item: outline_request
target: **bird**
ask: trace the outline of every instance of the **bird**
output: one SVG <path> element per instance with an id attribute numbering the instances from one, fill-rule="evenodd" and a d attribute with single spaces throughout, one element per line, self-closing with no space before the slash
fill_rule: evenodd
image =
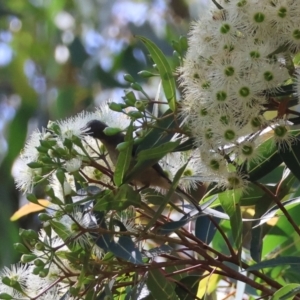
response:
<path id="1" fill-rule="evenodd" d="M 117 148 L 117 145 L 124 142 L 125 136 L 121 131 L 113 135 L 106 135 L 104 131 L 108 126 L 107 124 L 99 120 L 92 120 L 87 123 L 85 133 L 90 136 L 99 140 L 104 145 L 113 164 L 116 165 L 118 158 L 119 152 Z M 166 175 L 159 163 L 155 163 L 150 167 L 148 167 L 144 170 L 140 171 L 138 175 L 133 178 L 130 183 L 137 186 L 142 187 L 147 187 L 160 188 L 164 190 L 169 190 L 171 186 L 172 182 Z M 192 196 L 188 194 L 179 187 L 176 188 L 176 193 L 190 201 L 199 211 L 199 204 Z M 132 154 L 132 164 L 134 162 L 137 146 L 134 144 Z"/>

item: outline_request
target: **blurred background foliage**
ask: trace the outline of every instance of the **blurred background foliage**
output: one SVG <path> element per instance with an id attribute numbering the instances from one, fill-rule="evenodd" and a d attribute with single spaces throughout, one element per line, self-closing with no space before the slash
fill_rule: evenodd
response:
<path id="1" fill-rule="evenodd" d="M 119 102 L 128 85 L 123 79 L 123 73 L 129 73 L 142 83 L 148 85 L 147 92 L 155 96 L 157 85 L 138 76 L 137 72 L 151 65 L 144 48 L 133 35 L 142 35 L 155 42 L 172 61 L 172 40 L 178 40 L 179 36 L 187 34 L 190 21 L 197 18 L 205 6 L 205 0 L 156 0 L 151 1 L 107 0 L 28 0 L 30 1 L 14 0 L 0 3 L 0 155 L 0 199 L 1 203 L 0 216 L 0 268 L 18 259 L 12 245 L 18 240 L 18 227 L 37 229 L 38 223 L 33 215 L 22 218 L 17 224 L 8 220 L 12 214 L 27 201 L 21 193 L 15 189 L 13 175 L 17 170 L 15 160 L 32 130 L 46 125 L 49 120 L 54 120 L 71 116 L 85 109 L 90 110 L 109 99 Z"/>

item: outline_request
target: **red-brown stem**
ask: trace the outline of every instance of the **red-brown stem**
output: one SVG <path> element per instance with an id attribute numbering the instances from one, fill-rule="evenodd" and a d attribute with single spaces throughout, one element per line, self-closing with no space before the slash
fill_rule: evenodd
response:
<path id="1" fill-rule="evenodd" d="M 254 183 L 259 187 L 269 195 L 270 195 L 273 200 L 277 205 L 283 213 L 289 222 L 295 230 L 300 237 L 300 230 L 299 228 L 287 211 L 283 204 L 281 203 L 280 199 L 267 188 L 264 185 L 257 182 Z"/>

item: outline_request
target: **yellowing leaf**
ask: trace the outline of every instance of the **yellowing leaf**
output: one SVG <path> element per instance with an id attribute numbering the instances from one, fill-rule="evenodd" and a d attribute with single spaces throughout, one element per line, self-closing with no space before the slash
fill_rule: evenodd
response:
<path id="1" fill-rule="evenodd" d="M 220 276 L 216 274 L 212 274 L 210 275 L 209 275 L 200 281 L 198 286 L 197 297 L 199 298 L 203 298 L 203 296 L 207 294 L 208 295 L 212 293 L 216 288 L 218 281 L 219 283 L 220 277 Z M 208 272 L 205 272 L 204 275 L 208 274 Z"/>
<path id="2" fill-rule="evenodd" d="M 26 204 L 19 209 L 12 215 L 10 219 L 11 221 L 15 221 L 21 218 L 22 217 L 34 212 L 42 211 L 43 210 L 49 205 L 50 201 L 43 199 L 39 199 L 38 202 L 40 205 L 34 203 L 30 203 L 32 202 Z"/>

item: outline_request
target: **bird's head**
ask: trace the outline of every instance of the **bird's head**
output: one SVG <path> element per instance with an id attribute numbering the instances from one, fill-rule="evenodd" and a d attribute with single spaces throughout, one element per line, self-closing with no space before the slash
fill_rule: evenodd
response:
<path id="1" fill-rule="evenodd" d="M 106 135 L 103 130 L 109 126 L 103 122 L 99 120 L 92 120 L 87 123 L 86 128 L 88 129 L 86 132 L 88 135 L 98 139 L 102 142 L 106 144 L 108 143 L 115 146 L 119 144 L 120 143 L 124 142 L 124 135 L 120 132 L 113 135 Z"/>

